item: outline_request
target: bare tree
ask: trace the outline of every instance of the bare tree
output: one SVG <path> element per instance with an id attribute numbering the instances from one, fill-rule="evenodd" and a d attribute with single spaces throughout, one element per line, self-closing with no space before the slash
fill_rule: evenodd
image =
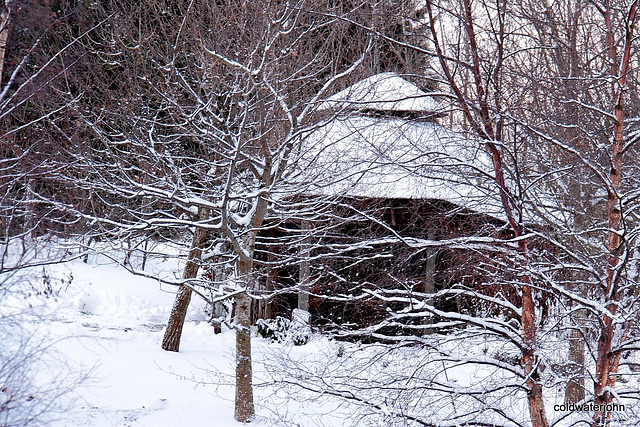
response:
<path id="1" fill-rule="evenodd" d="M 252 384 L 250 327 L 252 299 L 269 297 L 255 292 L 258 275 L 254 265 L 258 233 L 275 226 L 266 217 L 301 215 L 299 207 L 312 211 L 307 203 L 294 204 L 289 197 L 300 192 L 301 184 L 290 177 L 300 154 L 301 135 L 313 127 L 312 115 L 321 98 L 343 77 L 357 70 L 368 43 L 362 43 L 335 75 L 326 65 L 334 40 L 317 36 L 331 34 L 331 25 L 342 21 L 316 13 L 308 2 L 255 4 L 236 3 L 222 4 L 194 1 L 184 4 L 149 2 L 135 4 L 108 3 L 102 15 L 112 16 L 113 27 L 105 28 L 97 39 L 84 45 L 99 66 L 95 82 L 78 82 L 76 90 L 85 92 L 72 117 L 81 123 L 89 143 L 81 147 L 71 146 L 65 151 L 71 161 L 56 177 L 89 194 L 91 203 L 79 209 L 62 200 L 54 202 L 58 209 L 76 212 L 85 221 L 94 223 L 91 234 L 99 234 L 119 243 L 153 231 L 170 239 L 183 240 L 184 234 L 193 232 L 182 279 L 170 282 L 179 288 L 162 345 L 165 350 L 177 351 L 189 299 L 194 291 L 205 297 L 211 283 L 197 276 L 199 268 L 208 257 L 212 238 L 229 250 L 223 261 L 233 267 L 234 274 L 216 286 L 217 301 L 230 297 L 235 300 L 236 358 L 236 420 L 248 423 L 254 415 Z M 91 105 L 101 94 L 108 104 Z M 70 142 L 79 136 L 61 131 Z M 134 101 L 133 94 L 146 100 L 143 105 Z M 130 264 L 131 271 L 146 274 Z M 75 97 L 74 89 L 65 96 Z M 165 37 L 150 37 L 159 32 Z"/>
<path id="2" fill-rule="evenodd" d="M 634 392 L 615 388 L 620 360 L 637 346 L 633 323 L 637 305 L 635 173 L 629 172 L 622 181 L 622 169 L 635 170 L 635 118 L 636 102 L 633 48 L 637 2 L 575 2 L 554 6 L 541 2 L 497 2 L 466 1 L 426 2 L 425 16 L 430 33 L 427 47 L 415 46 L 415 50 L 438 61 L 436 69 L 445 102 L 450 101 L 453 123 L 472 139 L 481 139 L 492 161 L 484 171 L 492 177 L 494 195 L 498 196 L 507 230 L 502 239 L 484 240 L 474 236 L 446 242 L 427 239 L 409 240 L 414 248 L 458 248 L 485 258 L 473 267 L 485 280 L 483 289 L 465 287 L 464 279 L 435 295 L 444 298 L 468 298 L 492 313 L 490 319 L 473 312 L 462 313 L 433 304 L 434 294 L 397 289 L 383 290 L 372 288 L 355 298 L 360 301 L 373 294 L 379 301 L 402 306 L 385 320 L 346 336 L 373 336 L 382 340 L 419 342 L 438 355 L 435 360 L 443 363 L 442 372 L 426 361 L 424 381 L 435 385 L 431 397 L 453 393 L 451 422 L 467 415 L 469 424 L 485 425 L 513 421 L 512 415 L 501 403 L 501 390 L 512 387 L 528 407 L 528 422 L 540 427 L 569 418 L 606 426 L 613 415 L 603 405 Z M 454 323 L 466 325 L 455 338 L 471 342 L 479 335 L 489 342 L 503 342 L 501 352 L 476 354 L 467 347 L 464 354 L 452 351 L 447 337 L 429 339 L 387 328 L 405 325 L 409 319 L 435 317 L 443 320 L 429 325 L 430 329 L 445 330 Z M 495 396 L 477 404 L 495 411 L 489 416 L 474 415 L 473 397 L 484 385 L 477 383 L 463 391 L 442 374 L 456 366 L 490 366 L 505 382 L 485 385 L 483 396 Z M 593 414 L 548 413 L 543 393 L 546 380 L 560 381 L 583 403 L 594 401 L 597 405 Z M 426 425 L 442 418 L 415 402 L 414 413 L 398 407 L 397 415 Z M 367 385 L 350 395 L 339 392 L 345 381 L 332 391 L 375 408 L 380 396 L 367 400 Z M 566 346 L 574 364 L 585 363 L 568 373 L 566 359 L 550 350 L 556 341 Z M 592 376 L 594 395 L 581 379 Z M 382 36 L 374 27 L 363 25 L 373 33 Z M 426 326 L 413 325 L 414 330 L 424 330 Z M 392 378 L 380 388 L 391 387 Z M 518 379 L 512 384 L 506 378 Z"/>
<path id="3" fill-rule="evenodd" d="M 54 188 L 43 184 L 42 176 L 55 170 L 55 149 L 49 134 L 42 131 L 45 123 L 69 106 L 69 102 L 54 95 L 45 88 L 59 81 L 62 75 L 74 67 L 61 61 L 66 55 L 77 51 L 81 40 L 98 27 L 100 23 L 82 30 L 73 37 L 66 37 L 65 30 L 69 16 L 56 17 L 49 6 L 28 1 L 20 2 L 7 0 L 0 5 L 0 277 L 0 299 L 3 305 L 0 320 L 0 338 L 3 343 L 0 353 L 0 423 L 7 426 L 46 425 L 53 423 L 66 410 L 77 387 L 86 381 L 88 374 L 65 360 L 55 349 L 59 341 L 49 338 L 41 329 L 34 331 L 28 325 L 44 322 L 35 308 L 15 303 L 33 292 L 50 297 L 52 290 L 47 283 L 39 283 L 34 277 L 34 270 L 42 271 L 49 265 L 65 261 L 71 258 L 66 251 L 48 247 L 37 238 L 48 230 L 61 231 L 68 225 L 64 213 L 54 211 L 51 205 L 43 205 L 39 196 Z"/>
<path id="4" fill-rule="evenodd" d="M 596 350 L 591 354 L 595 361 L 594 401 L 602 405 L 612 403 L 620 357 L 626 341 L 630 340 L 632 312 L 620 315 L 625 319 L 616 327 L 611 317 L 619 314 L 621 300 L 626 307 L 634 307 L 636 283 L 635 273 L 627 274 L 627 266 L 634 264 L 635 231 L 634 206 L 621 207 L 636 184 L 633 172 L 628 173 L 624 182 L 621 172 L 625 164 L 635 164 L 634 123 L 625 118 L 636 114 L 638 100 L 631 94 L 638 83 L 632 72 L 633 40 L 637 15 L 637 2 L 615 2 L 595 3 L 576 2 L 568 9 L 549 8 L 542 18 L 526 17 L 536 30 L 536 39 L 544 43 L 555 43 L 556 48 L 545 53 L 543 64 L 550 64 L 554 71 L 548 75 L 560 83 L 561 91 L 545 89 L 534 90 L 536 102 L 540 105 L 542 90 L 547 90 L 545 98 L 555 97 L 562 106 L 553 116 L 556 121 L 535 119 L 534 133 L 550 147 L 546 154 L 555 153 L 557 157 L 567 159 L 579 168 L 581 174 L 569 174 L 562 180 L 570 191 L 560 190 L 570 202 L 560 204 L 573 207 L 572 223 L 564 225 L 563 234 L 579 236 L 580 242 L 572 246 L 573 256 L 596 270 L 587 281 L 587 292 L 567 287 L 581 296 L 594 298 L 607 309 L 594 315 L 598 323 L 597 332 L 599 336 Z M 594 425 L 607 425 L 612 414 L 598 409 L 594 415 Z M 596 235 L 601 240 L 599 245 L 585 242 L 584 237 Z M 562 25 L 562 15 L 569 17 L 576 25 Z M 603 50 L 594 55 L 592 43 L 596 42 Z M 609 76 L 610 84 L 601 85 L 603 75 Z M 577 325 L 575 330 L 584 335 L 584 329 Z"/>
<path id="5" fill-rule="evenodd" d="M 296 293 L 301 308 L 310 308 L 310 298 L 336 303 L 327 312 L 341 311 L 367 326 L 340 330 L 342 338 L 418 344 L 430 349 L 430 357 L 403 390 L 393 388 L 392 375 L 379 383 L 381 390 L 392 389 L 404 407 L 382 406 L 383 392 L 373 398 L 365 380 L 334 383 L 329 390 L 398 419 L 433 425 L 446 411 L 448 423 L 503 424 L 513 422 L 545 426 L 564 417 L 585 421 L 585 415 L 547 414 L 543 390 L 547 380 L 567 385 L 566 401 L 590 402 L 592 392 L 583 379 L 593 376 L 593 400 L 605 405 L 626 394 L 615 386 L 625 354 L 636 349 L 637 270 L 636 135 L 638 100 L 634 41 L 637 3 L 573 1 L 560 5 L 537 1 L 430 0 L 419 8 L 411 2 L 222 2 L 149 0 L 135 3 L 113 1 L 93 3 L 84 14 L 70 8 L 37 10 L 60 29 L 28 40 L 38 48 L 16 63 L 12 48 L 26 42 L 5 37 L 16 4 L 5 2 L 0 31 L 0 58 L 4 63 L 0 109 L 4 139 L 2 164 L 3 228 L 35 231 L 47 224 L 89 236 L 108 237 L 115 245 L 128 246 L 153 234 L 182 245 L 183 274 L 171 283 L 179 287 L 162 348 L 178 352 L 187 307 L 194 291 L 212 302 L 234 298 L 237 360 L 236 419 L 245 423 L 253 417 L 250 328 L 254 301 Z M 450 112 L 450 123 L 467 138 L 449 133 L 438 142 L 456 141 L 463 150 L 393 139 L 414 134 L 417 124 L 391 126 L 381 134 L 370 116 L 348 131 L 371 149 L 367 152 L 320 145 L 318 136 L 338 131 L 347 120 L 331 121 L 334 112 L 354 118 L 353 111 L 330 111 L 322 101 L 333 92 L 361 78 L 384 71 L 402 71 L 424 87 L 439 88 L 437 95 Z M 424 223 L 418 234 L 399 219 L 413 207 L 399 204 L 388 209 L 380 202 L 336 190 L 335 160 L 353 161 L 346 172 L 360 185 L 367 170 L 393 171 L 374 184 L 380 188 L 404 174 L 467 186 L 496 201 L 499 209 L 467 208 L 444 199 L 430 203 L 433 218 L 417 215 L 410 224 Z M 447 376 L 459 367 L 488 367 L 498 380 L 458 386 Z M 234 271 L 212 284 L 198 272 L 213 257 Z M 505 409 L 506 401 L 513 396 L 516 404 L 526 402 L 528 418 Z M 367 112 L 395 125 L 405 112 Z M 291 274 L 275 290 L 269 281 L 280 267 Z M 412 391 L 439 404 L 439 411 L 423 406 L 409 395 Z M 597 409 L 592 425 L 608 424 L 612 413 Z M 567 347 L 570 362 L 553 351 L 556 341 Z M 359 389 L 352 395 L 335 391 L 349 384 Z M 53 46 L 61 40 L 68 47 L 56 52 Z M 446 272 L 434 273 L 448 257 Z M 430 60 L 434 75 L 424 80 Z M 6 173 L 16 164 L 23 174 Z M 480 143 L 488 156 L 475 154 Z M 386 348 L 399 357 L 403 348 Z M 132 272 L 144 273 L 125 259 Z M 319 385 L 325 375 L 312 376 Z"/>

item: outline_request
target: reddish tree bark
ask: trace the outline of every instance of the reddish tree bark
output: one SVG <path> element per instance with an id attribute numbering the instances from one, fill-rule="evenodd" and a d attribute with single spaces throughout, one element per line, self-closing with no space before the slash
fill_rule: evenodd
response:
<path id="1" fill-rule="evenodd" d="M 624 145 L 625 116 L 623 90 L 626 85 L 631 55 L 631 48 L 637 15 L 638 1 L 635 0 L 628 9 L 626 34 L 623 55 L 618 64 L 613 26 L 611 20 L 611 9 L 603 10 L 607 31 L 607 39 L 611 68 L 611 76 L 615 78 L 613 82 L 614 104 L 614 114 L 615 118 L 612 143 L 610 152 L 611 162 L 607 203 L 608 233 L 607 246 L 609 253 L 607 261 L 607 277 L 605 287 L 605 305 L 608 311 L 601 317 L 602 327 L 598 341 L 594 391 L 596 404 L 605 405 L 612 402 L 621 353 L 614 349 L 614 339 L 617 325 L 614 321 L 620 297 L 618 290 L 620 275 L 620 260 L 618 255 L 622 240 L 619 232 L 622 226 L 621 205 L 619 192 L 622 175 L 622 160 Z M 594 415 L 594 426 L 609 425 L 611 414 L 603 410 L 597 410 Z M 630 325 L 626 324 L 621 335 L 621 342 L 625 339 Z"/>
<path id="2" fill-rule="evenodd" d="M 471 105 L 456 82 L 439 43 L 431 1 L 427 0 L 426 5 L 430 23 L 431 34 L 436 48 L 436 54 L 448 83 L 455 95 L 464 115 L 476 133 L 485 141 L 493 163 L 495 181 L 499 189 L 501 202 L 510 227 L 515 237 L 520 237 L 523 231 L 520 216 L 512 194 L 507 187 L 504 175 L 503 159 L 496 143 L 500 141 L 502 124 L 498 122 L 494 129 L 492 115 L 487 100 L 487 91 L 484 85 L 471 0 L 463 0 L 464 16 L 462 24 L 468 37 L 471 60 L 470 68 L 476 93 L 474 105 Z M 525 375 L 525 380 L 528 390 L 527 398 L 531 422 L 534 427 L 548 427 L 541 385 L 539 379 L 538 367 L 536 354 L 537 340 L 535 301 L 529 275 L 524 274 L 521 279 L 522 291 L 522 308 L 521 323 L 523 344 L 521 362 Z M 492 76 L 495 82 L 499 81 L 502 52 L 502 46 L 499 46 L 499 59 L 494 66 Z M 526 264 L 529 256 L 526 240 L 519 240 L 518 247 L 524 263 Z M 504 30 L 501 26 L 497 30 L 501 35 Z M 500 94 L 495 94 L 494 99 L 499 100 Z M 495 108 L 499 108 L 499 102 L 496 102 Z M 496 90 L 500 87 L 496 84 Z"/>

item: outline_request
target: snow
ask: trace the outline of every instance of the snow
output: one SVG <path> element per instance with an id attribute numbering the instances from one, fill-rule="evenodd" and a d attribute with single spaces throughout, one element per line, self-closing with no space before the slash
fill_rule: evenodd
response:
<path id="1" fill-rule="evenodd" d="M 411 121 L 398 118 L 377 118 L 355 115 L 334 119 L 315 130 L 305 138 L 303 157 L 299 164 L 302 178 L 307 183 L 306 194 L 338 195 L 387 198 L 442 199 L 473 210 L 500 217 L 502 210 L 498 192 L 488 171 L 492 171 L 491 160 L 479 142 L 468 140 L 436 123 Z"/>
<path id="2" fill-rule="evenodd" d="M 404 79 L 394 72 L 385 72 L 367 78 L 333 95 L 319 106 L 319 110 L 326 110 L 330 109 L 336 111 L 348 109 L 406 112 L 417 112 L 434 114 L 442 111 L 443 109 L 439 102 L 431 95 L 423 91 L 416 85 Z"/>
<path id="3" fill-rule="evenodd" d="M 498 190 L 492 177 L 493 165 L 481 141 L 467 139 L 433 121 L 415 120 L 383 114 L 377 118 L 367 114 L 371 111 L 388 112 L 435 113 L 443 111 L 436 99 L 395 73 L 387 72 L 369 77 L 334 95 L 322 104 L 320 109 L 339 111 L 336 116 L 322 123 L 302 137 L 301 159 L 297 162 L 299 174 L 292 179 L 307 184 L 301 192 L 311 195 L 345 196 L 375 198 L 400 198 L 445 200 L 460 206 L 500 218 L 504 216 Z"/>
<path id="4" fill-rule="evenodd" d="M 23 269 L 14 279 L 18 286 L 28 283 L 20 293 L 4 294 L 0 310 L 0 321 L 15 313 L 22 313 L 25 332 L 52 340 L 57 355 L 47 357 L 46 372 L 40 372 L 41 379 L 55 377 L 60 372 L 88 372 L 90 379 L 74 387 L 74 394 L 66 399 L 67 408 L 50 426 L 238 426 L 234 418 L 234 331 L 225 328 L 216 336 L 204 313 L 205 302 L 195 296 L 188 312 L 179 354 L 160 349 L 165 324 L 173 302 L 175 289 L 152 278 L 136 276 L 110 260 L 122 258 L 123 254 L 114 252 L 106 256 L 90 256 L 87 263 L 77 259 L 56 265 Z M 333 341 L 313 333 L 307 344 L 298 346 L 257 338 L 252 339 L 256 417 L 252 426 L 281 426 L 408 425 L 397 414 L 407 414 L 441 425 L 458 425 L 465 420 L 515 425 L 491 410 L 483 412 L 483 408 L 500 408 L 512 420 L 526 420 L 526 399 L 520 388 L 521 379 L 516 375 L 518 350 L 497 338 L 465 336 L 465 329 L 448 335 L 417 337 L 428 341 L 428 346 L 390 346 Z M 155 247 L 156 255 L 147 259 L 147 272 L 162 276 L 178 276 L 183 265 L 171 256 L 173 249 Z M 563 401 L 562 391 L 547 387 L 547 413 L 557 420 L 568 414 L 552 412 L 553 405 Z M 573 413 L 556 425 L 569 426 L 589 417 L 589 413 Z M 294 320 L 307 327 L 308 312 L 295 310 Z M 550 342 L 551 348 L 540 350 L 549 357 L 558 353 L 557 345 Z M 39 292 L 44 281 L 52 291 L 47 296 Z M 626 388 L 633 391 L 638 383 L 634 380 Z M 71 251 L 72 244 L 65 244 L 64 251 Z M 434 344 L 439 351 L 427 351 Z M 141 262 L 133 255 L 131 263 Z M 439 384 L 431 389 L 424 384 Z"/>
<path id="5" fill-rule="evenodd" d="M 58 296 L 48 298 L 33 296 L 23 302 L 34 307 L 34 298 L 41 302 L 41 313 L 47 321 L 46 336 L 62 339 L 55 348 L 75 364 L 88 369 L 93 367 L 90 382 L 75 390 L 79 398 L 74 405 L 56 425 L 65 426 L 111 426 L 122 425 L 155 426 L 202 425 L 215 414 L 217 425 L 238 425 L 233 419 L 233 391 L 231 387 L 215 387 L 197 383 L 206 380 L 206 368 L 210 365 L 228 365 L 234 337 L 230 331 L 215 337 L 212 326 L 205 322 L 204 303 L 195 298 L 189 310 L 180 353 L 169 353 L 160 349 L 164 323 L 168 318 L 174 296 L 172 289 L 165 289 L 152 279 L 134 276 L 125 269 L 102 261 L 86 264 L 79 260 L 50 268 L 48 273 L 53 278 L 69 272 L 75 277 L 66 290 L 56 290 Z M 217 397 L 210 396 L 218 391 Z"/>
<path id="6" fill-rule="evenodd" d="M 224 358 L 220 347 L 215 351 L 216 346 L 212 341 L 212 330 L 209 325 L 188 323 L 184 331 L 185 337 L 181 353 L 173 354 L 160 350 L 159 345 L 162 335 L 162 331 L 144 327 L 129 330 L 125 328 L 111 329 L 112 325 L 101 323 L 96 318 L 94 323 L 83 323 L 83 337 L 67 341 L 61 349 L 71 357 L 81 359 L 84 363 L 97 365 L 94 375 L 101 379 L 98 384 L 85 387 L 80 391 L 82 398 L 61 425 L 81 425 L 104 426 L 124 425 L 157 426 L 203 425 L 214 413 L 219 426 L 236 425 L 233 419 L 233 404 L 225 396 L 233 396 L 231 386 L 218 390 L 223 396 L 212 398 L 213 388 L 209 385 L 199 386 L 197 382 L 206 380 L 202 373 L 193 372 L 196 366 L 207 367 L 209 362 Z M 225 339 L 229 339 L 231 334 L 226 334 Z"/>
<path id="7" fill-rule="evenodd" d="M 77 387 L 72 395 L 65 398 L 66 412 L 58 415 L 52 425 L 105 427 L 118 426 L 239 426 L 234 419 L 234 364 L 235 332 L 225 327 L 220 335 L 214 335 L 213 326 L 206 321 L 204 300 L 196 297 L 192 299 L 182 337 L 180 353 L 166 352 L 160 348 L 166 322 L 173 303 L 175 289 L 150 278 L 136 276 L 109 259 L 119 256 L 91 256 L 86 264 L 79 259 L 46 268 L 46 275 L 40 267 L 21 271 L 22 277 L 30 277 L 29 288 L 18 294 L 6 296 L 0 309 L 0 317 L 16 312 L 28 313 L 24 321 L 26 326 L 35 325 L 38 335 L 55 342 L 56 360 L 65 360 L 78 371 L 88 372 L 90 380 Z M 270 388 L 255 387 L 257 419 L 251 425 L 314 425 L 307 420 L 306 408 L 294 402 L 287 402 Z M 253 338 L 254 384 L 266 383 L 263 366 L 264 354 L 279 347 L 268 340 Z M 147 260 L 147 271 L 168 276 L 177 276 L 182 266 L 170 257 L 158 256 Z M 53 284 L 53 296 L 45 296 L 36 291 L 45 275 Z M 323 421 L 326 425 L 343 425 L 328 414 Z M 301 352 L 317 351 L 313 344 L 308 344 Z M 313 413 L 322 413 L 325 409 L 314 407 Z"/>

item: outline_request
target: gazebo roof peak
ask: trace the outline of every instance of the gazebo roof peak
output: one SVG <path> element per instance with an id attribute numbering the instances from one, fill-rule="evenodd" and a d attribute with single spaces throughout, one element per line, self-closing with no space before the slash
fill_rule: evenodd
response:
<path id="1" fill-rule="evenodd" d="M 394 72 L 385 72 L 368 77 L 333 95 L 320 105 L 320 110 L 330 109 L 335 111 L 345 109 L 349 110 L 368 111 L 417 113 L 428 115 L 438 114 L 442 112 L 442 106 L 432 95 L 422 90 L 415 84 L 406 80 Z"/>

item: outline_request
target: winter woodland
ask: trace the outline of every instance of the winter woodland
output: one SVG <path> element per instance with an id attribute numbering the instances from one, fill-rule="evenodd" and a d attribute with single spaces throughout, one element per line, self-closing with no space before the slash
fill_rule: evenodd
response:
<path id="1" fill-rule="evenodd" d="M 197 0 L 4 0 L 0 12 L 0 420 L 2 426 L 43 425 L 200 425 L 527 426 L 640 426 L 640 223 L 640 54 L 638 0 L 371 0 L 211 1 Z"/>

